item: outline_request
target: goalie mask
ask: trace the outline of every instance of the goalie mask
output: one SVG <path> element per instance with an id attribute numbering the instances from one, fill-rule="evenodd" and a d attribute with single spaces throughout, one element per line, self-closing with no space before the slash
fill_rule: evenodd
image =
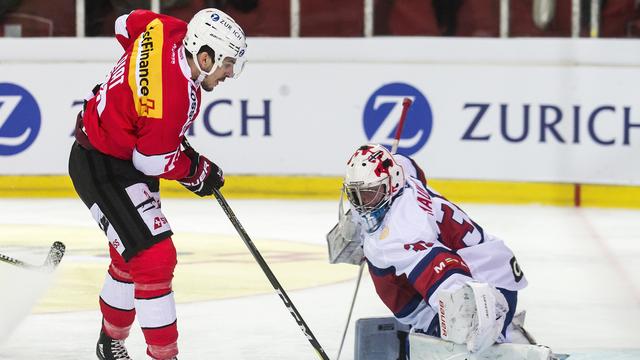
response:
<path id="1" fill-rule="evenodd" d="M 401 192 L 405 184 L 404 173 L 402 168 L 394 159 L 392 155 L 384 146 L 376 144 L 367 144 L 358 148 L 348 161 L 346 174 L 343 188 L 353 208 L 365 219 L 369 233 L 377 230 L 391 204 L 393 197 Z"/>
<path id="2" fill-rule="evenodd" d="M 206 72 L 201 69 L 197 60 L 195 63 L 201 73 L 199 79 L 200 83 L 205 76 L 212 74 L 215 69 L 223 66 L 223 60 L 228 57 L 235 59 L 233 73 L 233 77 L 237 78 L 243 70 L 246 59 L 246 46 L 245 35 L 241 27 L 228 15 L 222 11 L 214 8 L 208 8 L 202 10 L 195 14 L 188 24 L 186 36 L 183 41 L 185 48 L 195 57 L 203 46 L 207 46 L 215 52 L 214 65 L 210 71 Z"/>

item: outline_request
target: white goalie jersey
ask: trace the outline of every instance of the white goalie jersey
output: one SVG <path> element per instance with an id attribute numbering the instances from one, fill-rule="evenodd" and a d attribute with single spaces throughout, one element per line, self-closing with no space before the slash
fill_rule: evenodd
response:
<path id="1" fill-rule="evenodd" d="M 371 233 L 365 233 L 363 247 L 369 270 L 379 296 L 400 322 L 425 331 L 429 328 L 437 313 L 437 305 L 435 293 L 442 289 L 456 289 L 471 280 L 487 283 L 497 288 L 513 291 L 523 290 L 527 282 L 511 250 L 499 239 L 487 233 L 461 209 L 417 178 L 419 172 L 410 160 L 400 155 L 394 155 L 395 160 L 402 165 L 406 175 L 406 184 L 402 192 L 396 197 L 378 229 Z"/>

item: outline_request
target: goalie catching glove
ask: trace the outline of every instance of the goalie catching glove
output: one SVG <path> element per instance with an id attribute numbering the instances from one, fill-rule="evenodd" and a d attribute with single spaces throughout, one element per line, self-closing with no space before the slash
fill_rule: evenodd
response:
<path id="1" fill-rule="evenodd" d="M 224 176 L 221 168 L 204 156 L 195 151 L 190 145 L 185 137 L 183 143 L 183 154 L 191 159 L 191 165 L 189 175 L 186 177 L 178 180 L 179 183 L 192 192 L 199 196 L 208 196 L 213 194 L 214 189 L 220 189 L 224 184 Z"/>
<path id="2" fill-rule="evenodd" d="M 439 291 L 437 295 L 438 307 L 438 315 L 440 326 L 441 338 L 459 344 L 466 344 L 468 351 L 472 353 L 481 353 L 495 343 L 499 338 L 504 325 L 506 315 L 509 309 L 507 301 L 500 291 L 485 283 L 469 282 L 462 287 L 454 291 L 444 290 Z"/>

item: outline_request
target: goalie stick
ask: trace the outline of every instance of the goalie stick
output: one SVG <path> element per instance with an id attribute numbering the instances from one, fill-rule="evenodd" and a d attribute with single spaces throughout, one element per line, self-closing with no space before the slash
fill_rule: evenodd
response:
<path id="1" fill-rule="evenodd" d="M 316 351 L 319 358 L 323 360 L 330 360 L 326 353 L 319 343 L 302 317 L 273 273 L 264 259 L 249 237 L 227 202 L 218 189 L 214 189 L 214 194 L 217 200 L 249 250 L 267 277 L 273 287 L 295 320 L 307 339 Z"/>
<path id="2" fill-rule="evenodd" d="M 28 269 L 37 270 L 46 270 L 50 271 L 56 268 L 61 261 L 64 255 L 66 247 L 62 242 L 56 241 L 52 245 L 43 264 L 41 265 L 35 265 L 29 264 L 17 259 L 8 256 L 0 253 L 0 261 L 16 266 Z"/>
<path id="3" fill-rule="evenodd" d="M 355 303 L 357 296 L 363 272 L 364 264 L 364 260 L 359 266 L 358 277 L 357 275 L 356 284 L 345 326 L 337 355 L 336 360 L 340 359 L 341 354 L 346 336 Z M 402 104 L 403 108 L 396 130 L 393 143 L 392 142 L 391 154 L 396 154 L 402 132 L 402 131 L 408 110 L 412 103 L 411 99 L 405 97 Z"/>

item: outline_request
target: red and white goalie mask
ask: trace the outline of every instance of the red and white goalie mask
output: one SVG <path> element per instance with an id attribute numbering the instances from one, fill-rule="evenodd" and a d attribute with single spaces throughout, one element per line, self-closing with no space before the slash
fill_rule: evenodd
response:
<path id="1" fill-rule="evenodd" d="M 377 144 L 366 144 L 358 148 L 348 161 L 344 185 L 344 190 L 353 208 L 366 220 L 369 231 L 374 231 L 378 228 L 392 201 L 393 197 L 403 189 L 405 182 L 403 169 L 394 159 L 392 155 L 384 146 Z"/>

